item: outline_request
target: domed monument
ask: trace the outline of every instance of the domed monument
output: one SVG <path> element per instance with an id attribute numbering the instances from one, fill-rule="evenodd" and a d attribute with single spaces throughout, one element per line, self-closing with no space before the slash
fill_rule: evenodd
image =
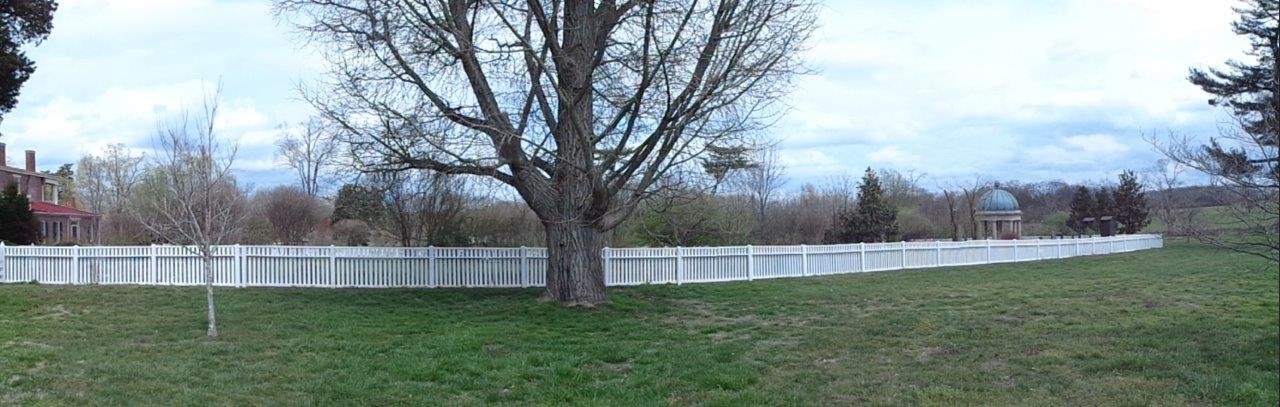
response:
<path id="1" fill-rule="evenodd" d="M 982 237 L 994 239 L 1017 239 L 1021 237 L 1021 217 L 1022 213 L 1015 197 L 1007 191 L 1000 188 L 1000 184 L 996 183 L 992 189 L 988 191 L 981 197 L 976 213 L 977 220 L 981 223 Z"/>

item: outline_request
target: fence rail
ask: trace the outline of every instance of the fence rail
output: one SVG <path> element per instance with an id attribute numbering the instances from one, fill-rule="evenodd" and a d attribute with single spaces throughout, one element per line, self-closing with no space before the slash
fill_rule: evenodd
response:
<path id="1" fill-rule="evenodd" d="M 1025 240 L 990 240 L 955 242 L 909 242 L 807 246 L 758 246 L 663 248 L 604 248 L 605 283 L 612 286 L 716 282 L 825 275 L 903 269 L 1029 261 L 1134 251 L 1163 247 L 1163 238 L 1157 235 L 1129 235 L 1123 236 Z M 250 246 L 232 245 L 216 247 L 213 267 L 215 285 L 243 287 L 528 287 L 545 285 L 546 248 L 433 248 Z M 98 284 L 203 285 L 201 259 L 183 247 L 174 246 L 64 247 L 0 245 L 0 283 L 37 282 L 44 284 Z"/>

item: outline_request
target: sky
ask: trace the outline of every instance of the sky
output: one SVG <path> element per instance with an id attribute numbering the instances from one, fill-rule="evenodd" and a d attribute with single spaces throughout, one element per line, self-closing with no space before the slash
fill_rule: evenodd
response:
<path id="1" fill-rule="evenodd" d="M 1234 2 L 1223 0 L 868 1 L 828 0 L 822 3 L 820 24 L 806 57 L 815 73 L 800 78 L 786 102 L 787 112 L 772 129 L 793 188 L 806 183 L 820 183 L 871 167 L 923 174 L 925 185 L 941 185 L 978 176 L 1000 180 L 1090 182 L 1113 179 L 1121 170 L 1149 168 L 1158 157 L 1142 136 L 1163 134 L 1212 135 L 1226 115 L 1205 103 L 1208 96 L 1185 80 L 1189 67 L 1217 66 L 1227 59 L 1243 57 L 1246 41 L 1230 32 Z M 291 173 L 274 159 L 274 142 L 283 126 L 306 120 L 311 108 L 299 98 L 298 87 L 319 78 L 324 62 L 292 32 L 289 23 L 275 19 L 268 1 L 158 0 L 61 0 L 50 39 L 27 50 L 38 69 L 22 90 L 18 106 L 0 122 L 0 141 L 7 144 L 11 164 L 27 149 L 37 150 L 39 169 L 51 169 L 118 142 L 142 151 L 151 148 L 156 124 L 199 105 L 205 93 L 222 84 L 220 133 L 240 144 L 236 167 L 242 180 L 261 188 L 294 182 Z"/>

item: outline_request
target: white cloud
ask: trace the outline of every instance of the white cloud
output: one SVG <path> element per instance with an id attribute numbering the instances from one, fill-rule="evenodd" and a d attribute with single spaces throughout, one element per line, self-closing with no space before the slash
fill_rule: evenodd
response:
<path id="1" fill-rule="evenodd" d="M 791 177 L 804 178 L 810 178 L 832 173 L 842 168 L 841 162 L 825 152 L 817 149 L 781 149 L 779 153 L 780 162 L 787 168 L 788 173 Z"/>
<path id="2" fill-rule="evenodd" d="M 1086 163 L 1071 157 L 1080 147 L 1062 138 L 1070 134 L 1110 133 L 1111 141 L 1082 138 L 1073 141 L 1111 150 L 1153 128 L 1195 132 L 1212 127 L 1218 113 L 1204 103 L 1205 95 L 1185 80 L 1188 67 L 1220 64 L 1225 59 L 1240 56 L 1245 45 L 1228 27 L 1235 17 L 1228 2 L 1137 0 L 1133 1 L 1073 0 L 1052 3 L 1000 0 L 986 2 L 936 3 L 882 2 L 828 2 L 810 57 L 821 74 L 801 79 L 791 99 L 794 110 L 783 123 L 784 145 L 806 147 L 859 144 L 882 161 L 908 165 L 932 174 L 953 174 L 961 168 L 991 174 L 1012 173 L 1005 169 L 1033 149 L 1084 172 Z M 1078 180 L 1072 168 L 1047 175 Z M 1133 157 L 1140 151 L 1130 148 L 1112 157 Z M 966 129 L 987 128 L 994 140 Z M 900 160 L 908 152 L 924 159 Z"/>
<path id="3" fill-rule="evenodd" d="M 1115 136 L 1103 134 L 1068 136 L 1056 144 L 1032 148 L 1028 150 L 1027 161 L 1037 165 L 1060 166 L 1077 166 L 1114 160 L 1130 151 L 1130 147 L 1120 142 Z"/>
<path id="4" fill-rule="evenodd" d="M 891 165 L 895 167 L 899 167 L 912 168 L 918 166 L 923 157 L 919 155 L 905 152 L 900 149 L 896 146 L 890 145 L 870 153 L 867 157 L 872 161 L 878 163 Z"/>
<path id="5" fill-rule="evenodd" d="M 92 97 L 81 99 L 58 97 L 42 105 L 25 109 L 23 113 L 5 119 L 5 141 L 16 148 L 37 150 L 41 168 L 75 161 L 82 154 L 97 150 L 108 144 L 122 143 L 134 146 L 147 145 L 156 127 L 156 121 L 180 114 L 184 106 L 198 96 L 203 84 L 200 80 L 187 82 L 137 88 L 111 87 Z"/>
<path id="6" fill-rule="evenodd" d="M 296 83 L 319 72 L 316 56 L 299 48 L 288 35 L 289 26 L 275 23 L 269 2 L 249 1 L 179 0 L 87 0 L 62 2 L 55 16 L 55 27 L 49 39 L 28 51 L 39 67 L 23 89 L 18 107 L 0 123 L 3 139 L 13 150 L 37 149 L 42 169 L 77 160 L 81 154 L 96 151 L 106 144 L 121 143 L 143 150 L 151 149 L 157 121 L 172 119 L 185 112 L 198 115 L 204 94 L 222 87 L 218 131 L 240 145 L 237 169 L 265 169 L 271 160 L 278 123 L 300 121 L 310 109 L 296 98 Z"/>
<path id="7" fill-rule="evenodd" d="M 1110 155 L 1121 154 L 1129 151 L 1129 147 L 1119 142 L 1115 136 L 1104 134 L 1094 134 L 1092 135 L 1083 135 L 1067 137 L 1063 139 L 1063 144 L 1079 150 L 1085 153 L 1105 155 Z"/>

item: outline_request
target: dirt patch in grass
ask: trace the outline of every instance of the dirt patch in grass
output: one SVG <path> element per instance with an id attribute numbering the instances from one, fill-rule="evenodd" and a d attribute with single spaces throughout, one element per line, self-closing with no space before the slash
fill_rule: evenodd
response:
<path id="1" fill-rule="evenodd" d="M 38 320 L 51 319 L 63 319 L 76 316 L 76 315 L 61 304 L 56 304 L 47 313 L 33 317 L 32 319 Z"/>

